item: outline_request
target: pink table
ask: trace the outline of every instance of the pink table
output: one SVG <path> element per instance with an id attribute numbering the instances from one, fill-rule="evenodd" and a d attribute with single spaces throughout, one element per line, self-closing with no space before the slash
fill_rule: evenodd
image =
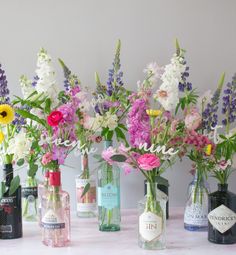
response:
<path id="1" fill-rule="evenodd" d="M 13 240 L 0 240 L 0 255 L 63 255 L 127 255 L 151 254 L 166 255 L 209 255 L 236 255 L 236 245 L 217 245 L 207 242 L 207 233 L 190 232 L 183 229 L 183 209 L 179 208 L 172 208 L 170 214 L 171 216 L 167 223 L 167 249 L 160 251 L 148 251 L 140 249 L 137 245 L 137 228 L 138 218 L 136 210 L 124 210 L 122 214 L 122 229 L 120 232 L 108 233 L 98 231 L 98 228 L 96 219 L 79 219 L 75 217 L 72 217 L 72 241 L 70 247 L 62 248 L 50 248 L 41 244 L 41 237 L 39 228 L 36 223 L 24 223 L 24 238 Z"/>

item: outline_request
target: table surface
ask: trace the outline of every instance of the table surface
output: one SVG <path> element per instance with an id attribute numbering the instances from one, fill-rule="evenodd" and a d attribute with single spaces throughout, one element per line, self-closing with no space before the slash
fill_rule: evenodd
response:
<path id="1" fill-rule="evenodd" d="M 24 237 L 19 239 L 11 240 L 0 240 L 0 255 L 26 255 L 30 254 L 35 255 L 46 255 L 51 254 L 62 255 L 98 255 L 102 254 L 119 255 L 133 254 L 138 255 L 152 254 L 165 255 L 191 255 L 200 254 L 205 255 L 232 254 L 236 255 L 236 245 L 218 245 L 208 242 L 206 232 L 190 232 L 183 229 L 183 208 L 171 208 L 170 214 L 170 218 L 167 222 L 167 247 L 165 250 L 157 251 L 149 251 L 140 249 L 137 244 L 138 220 L 137 210 L 122 210 L 122 218 L 121 231 L 117 232 L 101 232 L 98 230 L 97 219 L 80 219 L 72 216 L 72 240 L 69 247 L 57 248 L 52 248 L 45 246 L 41 243 L 41 234 L 37 223 L 24 223 Z"/>

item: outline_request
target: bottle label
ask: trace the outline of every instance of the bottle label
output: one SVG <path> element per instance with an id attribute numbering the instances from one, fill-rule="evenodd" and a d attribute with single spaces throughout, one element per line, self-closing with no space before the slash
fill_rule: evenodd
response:
<path id="1" fill-rule="evenodd" d="M 223 204 L 211 211 L 208 215 L 209 222 L 211 223 L 213 227 L 223 234 L 224 233 L 232 227 L 236 222 L 236 213 L 224 205 Z"/>
<path id="2" fill-rule="evenodd" d="M 120 198 L 119 189 L 115 186 L 110 183 L 102 187 L 98 187 L 98 205 L 110 210 L 112 209 L 120 206 Z"/>
<path id="3" fill-rule="evenodd" d="M 12 233 L 13 231 L 13 226 L 10 224 L 9 223 L 11 218 L 14 217 L 15 212 L 17 209 L 17 207 L 16 196 L 8 196 L 10 197 L 5 197 L 1 198 L 0 203 L 0 212 L 2 215 L 2 217 L 0 217 L 0 233 Z"/>
<path id="4" fill-rule="evenodd" d="M 49 210 L 49 212 L 48 210 L 42 219 L 41 226 L 46 229 L 64 229 L 65 227 L 65 222 L 63 222 L 60 218 L 53 210 Z"/>
<path id="5" fill-rule="evenodd" d="M 82 212 L 96 211 L 96 185 L 95 181 L 92 181 L 88 179 L 76 179 L 77 200 L 77 211 Z M 89 189 L 84 196 L 82 196 L 84 189 L 88 183 L 90 183 L 90 187 Z"/>
<path id="6" fill-rule="evenodd" d="M 162 234 L 163 228 L 163 221 L 161 217 L 151 212 L 143 212 L 139 217 L 139 233 L 142 237 L 145 240 L 149 242 L 157 238 Z"/>
<path id="7" fill-rule="evenodd" d="M 208 209 L 206 205 L 202 204 L 198 203 L 193 203 L 189 206 L 186 207 L 184 217 L 184 223 L 186 224 L 200 226 L 207 226 L 208 222 L 207 216 L 208 212 Z"/>
<path id="8" fill-rule="evenodd" d="M 28 198 L 30 197 L 36 199 L 38 198 L 38 191 L 37 187 L 23 187 L 22 190 L 22 197 L 24 198 Z"/>

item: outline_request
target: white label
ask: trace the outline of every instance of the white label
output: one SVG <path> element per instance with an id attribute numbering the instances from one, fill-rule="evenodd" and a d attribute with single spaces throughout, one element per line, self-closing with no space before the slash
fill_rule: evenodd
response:
<path id="1" fill-rule="evenodd" d="M 61 229 L 65 228 L 65 222 L 63 222 L 63 220 L 57 215 L 56 214 L 53 210 L 49 210 L 44 216 L 42 220 L 42 227 L 46 229 Z"/>
<path id="2" fill-rule="evenodd" d="M 142 237 L 144 239 L 147 241 L 151 241 L 157 238 L 161 235 L 163 227 L 162 218 L 159 216 L 151 212 L 145 212 L 139 216 L 139 233 Z"/>
<path id="3" fill-rule="evenodd" d="M 186 207 L 184 217 L 184 223 L 186 224 L 200 226 L 207 226 L 208 222 L 207 216 L 208 212 L 208 209 L 206 205 L 202 205 L 199 203 L 192 203 L 191 205 Z"/>
<path id="4" fill-rule="evenodd" d="M 211 211 L 208 215 L 209 222 L 211 223 L 213 227 L 217 229 L 222 234 L 231 228 L 236 222 L 236 213 L 224 205 L 220 205 L 220 206 Z"/>

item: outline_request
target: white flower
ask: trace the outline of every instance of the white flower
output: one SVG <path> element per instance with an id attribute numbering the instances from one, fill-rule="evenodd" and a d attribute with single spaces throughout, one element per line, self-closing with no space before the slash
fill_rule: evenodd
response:
<path id="1" fill-rule="evenodd" d="M 28 79 L 25 75 L 22 75 L 20 78 L 20 83 L 21 89 L 23 96 L 24 100 L 25 99 L 31 95 L 35 90 L 35 89 L 32 85 L 32 81 Z"/>
<path id="2" fill-rule="evenodd" d="M 9 146 L 7 150 L 7 153 L 10 154 L 14 154 L 14 160 L 16 161 L 23 158 L 24 159 L 29 155 L 32 143 L 32 140 L 28 137 L 26 136 L 26 132 L 22 129 L 14 138 L 9 141 Z"/>
<path id="3" fill-rule="evenodd" d="M 150 79 L 149 79 L 152 83 L 156 83 L 160 78 L 162 75 L 164 70 L 162 66 L 161 68 L 156 62 L 152 62 L 147 65 L 146 69 L 142 70 L 148 75 L 152 75 Z"/>
<path id="4" fill-rule="evenodd" d="M 51 57 L 50 57 L 44 49 L 41 49 L 39 53 L 38 52 L 37 66 L 36 73 L 38 78 L 37 83 L 35 88 L 38 93 L 44 93 L 46 97 L 47 95 L 52 101 L 52 106 L 57 106 L 58 102 L 57 95 L 58 97 L 59 89 L 56 83 L 55 71 L 52 65 Z"/>
<path id="5" fill-rule="evenodd" d="M 93 117 L 91 117 L 89 121 L 91 122 L 91 128 L 94 132 L 101 131 L 101 129 L 105 120 L 104 121 L 104 117 L 98 114 L 96 114 L 95 118 Z"/>
<path id="6" fill-rule="evenodd" d="M 79 106 L 82 111 L 89 111 L 91 104 L 90 106 L 89 94 L 87 92 L 81 91 L 77 93 L 76 96 L 80 101 L 80 102 Z"/>
<path id="7" fill-rule="evenodd" d="M 213 95 L 212 96 L 211 90 L 207 90 L 204 94 L 199 97 L 197 101 L 197 107 L 200 111 L 204 110 L 202 108 L 204 107 L 205 108 L 208 103 L 210 103 L 211 100 Z"/>
<path id="8" fill-rule="evenodd" d="M 118 119 L 117 115 L 113 114 L 112 114 L 109 112 L 107 112 L 105 118 L 106 122 L 105 120 L 104 127 L 108 127 L 110 130 L 114 130 L 117 127 L 118 123 Z"/>
<path id="9" fill-rule="evenodd" d="M 179 101 L 178 89 L 177 82 L 179 81 L 174 81 L 174 83 L 172 84 L 166 83 L 162 83 L 162 84 L 159 88 L 154 95 L 154 99 L 156 99 L 162 106 L 166 111 L 170 111 L 175 109 Z"/>

